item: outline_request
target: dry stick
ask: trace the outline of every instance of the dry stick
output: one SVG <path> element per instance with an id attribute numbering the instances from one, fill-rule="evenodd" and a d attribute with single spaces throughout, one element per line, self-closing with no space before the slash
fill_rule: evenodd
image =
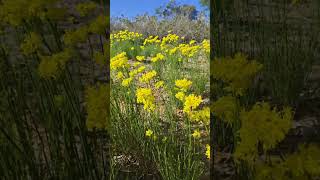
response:
<path id="1" fill-rule="evenodd" d="M 88 41 L 90 49 L 90 57 L 93 58 L 93 50 L 94 52 L 93 47 L 91 43 L 89 35 L 88 37 Z M 95 72 L 94 63 L 92 60 L 91 62 L 91 67 L 93 74 L 92 76 L 94 76 L 94 70 Z"/>
<path id="2" fill-rule="evenodd" d="M 102 39 L 102 37 L 99 33 L 99 38 L 101 47 L 101 51 L 104 55 L 104 49 Z"/>

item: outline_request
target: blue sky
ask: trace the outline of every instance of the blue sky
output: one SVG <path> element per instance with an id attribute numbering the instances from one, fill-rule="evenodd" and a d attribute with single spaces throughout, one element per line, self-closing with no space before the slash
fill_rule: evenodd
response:
<path id="1" fill-rule="evenodd" d="M 149 15 L 153 15 L 155 11 L 156 8 L 160 6 L 166 5 L 170 0 L 110 0 L 110 13 L 112 17 L 118 17 L 122 15 L 131 18 L 137 15 L 141 15 L 147 12 Z M 177 0 L 175 1 L 179 4 L 185 4 L 194 5 L 196 6 L 198 10 L 202 10 L 204 8 L 200 6 L 199 0 Z"/>

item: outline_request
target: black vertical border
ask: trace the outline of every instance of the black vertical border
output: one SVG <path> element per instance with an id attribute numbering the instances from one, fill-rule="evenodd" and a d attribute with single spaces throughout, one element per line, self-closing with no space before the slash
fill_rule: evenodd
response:
<path id="1" fill-rule="evenodd" d="M 214 58 L 215 54 L 214 55 L 215 50 L 214 45 L 214 36 L 213 32 L 214 28 L 214 5 L 216 0 L 210 0 L 209 4 L 210 8 L 210 21 L 209 19 L 210 27 L 210 87 L 212 87 L 211 65 L 211 63 Z M 214 147 L 214 143 L 215 135 L 213 126 L 214 124 L 213 115 L 214 114 L 210 113 L 210 146 L 211 150 L 210 159 L 210 179 L 214 179 L 214 156 L 215 152 Z M 212 95 L 210 92 L 210 104 L 213 102 Z M 212 112 L 211 109 L 210 112 Z"/>
<path id="2" fill-rule="evenodd" d="M 211 64 L 214 60 L 217 57 L 221 56 L 220 47 L 220 41 L 219 43 L 220 37 L 220 21 L 223 16 L 222 6 L 223 0 L 210 0 L 210 87 L 213 87 L 213 82 L 211 68 Z M 216 151 L 215 146 L 218 135 L 215 131 L 214 125 L 215 127 L 216 123 L 216 122 L 213 115 L 211 110 L 210 117 L 210 146 L 211 150 L 210 159 L 211 159 L 210 166 L 210 179 L 217 179 L 217 178 L 214 173 L 214 166 Z M 213 101 L 213 94 L 210 93 L 210 103 L 214 102 Z"/>
<path id="3" fill-rule="evenodd" d="M 109 120 L 111 120 L 110 113 L 110 98 L 111 94 L 110 75 L 110 48 L 111 44 L 110 37 L 110 0 L 100 0 L 101 4 L 103 4 L 104 9 L 104 14 L 106 18 L 107 24 L 106 32 L 105 33 L 107 42 L 107 48 L 108 50 L 106 56 L 107 79 L 107 83 L 108 89 L 109 90 L 107 100 L 109 104 L 108 109 L 108 116 Z M 109 160 L 107 163 L 107 172 L 106 177 L 109 177 L 111 172 L 110 161 L 111 155 L 111 151 L 109 148 L 108 152 Z M 108 137 L 111 139 L 109 139 L 112 143 L 111 136 Z M 109 131 L 108 134 L 109 136 Z"/>

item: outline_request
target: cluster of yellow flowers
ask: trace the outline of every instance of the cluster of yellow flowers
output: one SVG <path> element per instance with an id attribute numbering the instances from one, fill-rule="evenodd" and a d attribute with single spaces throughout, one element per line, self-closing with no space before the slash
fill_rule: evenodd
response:
<path id="1" fill-rule="evenodd" d="M 129 30 L 126 30 L 122 31 L 117 32 L 119 33 L 112 34 L 110 35 L 111 45 L 112 45 L 114 41 L 119 42 L 130 40 L 134 41 L 138 39 L 141 39 L 143 35 L 139 33 L 131 32 L 127 31 Z"/>
<path id="2" fill-rule="evenodd" d="M 145 60 L 145 56 L 136 56 L 136 59 L 139 61 L 141 61 Z"/>
<path id="3" fill-rule="evenodd" d="M 210 108 L 208 107 L 204 107 L 204 108 L 200 110 L 196 110 L 203 101 L 201 96 L 197 96 L 193 94 L 186 96 L 184 92 L 180 91 L 174 96 L 178 99 L 184 103 L 183 111 L 189 116 L 190 120 L 191 120 L 195 122 L 202 122 L 207 125 L 209 125 L 210 121 Z"/>
<path id="4" fill-rule="evenodd" d="M 128 63 L 128 59 L 126 55 L 126 52 L 122 52 L 124 53 L 121 53 L 112 58 L 111 59 L 110 66 L 111 70 L 115 70 L 122 67 L 123 68 L 130 66 Z"/>
<path id="5" fill-rule="evenodd" d="M 236 118 L 237 104 L 236 98 L 232 96 L 228 95 L 229 96 L 224 96 L 219 98 L 217 101 L 213 102 L 211 108 L 212 108 L 212 112 L 214 112 L 215 116 L 219 118 L 227 123 L 232 126 Z"/>
<path id="6" fill-rule="evenodd" d="M 209 107 L 205 107 L 200 110 L 196 110 L 203 101 L 201 96 L 196 96 L 195 94 L 191 94 L 187 95 L 185 94 L 190 88 L 192 84 L 193 83 L 185 78 L 183 79 L 179 79 L 175 81 L 175 85 L 177 86 L 179 91 L 175 94 L 175 97 L 182 102 L 183 102 L 183 112 L 185 112 L 189 117 L 191 121 L 198 122 L 202 122 L 206 125 L 210 125 L 210 109 Z M 201 136 L 201 132 L 197 129 L 193 132 L 192 136 L 198 140 Z M 210 145 L 206 144 L 206 150 L 205 154 L 209 160 L 210 158 Z"/>
<path id="7" fill-rule="evenodd" d="M 202 122 L 207 125 L 211 124 L 210 123 L 210 108 L 208 107 L 206 107 L 202 109 L 197 111 L 195 109 L 190 115 L 190 119 L 196 122 Z"/>
<path id="8" fill-rule="evenodd" d="M 192 135 L 194 138 L 200 138 L 201 137 L 201 133 L 200 133 L 199 129 L 198 129 L 194 130 L 194 131 Z"/>
<path id="9" fill-rule="evenodd" d="M 106 85 L 98 85 L 98 88 L 90 87 L 86 89 L 86 105 L 88 113 L 87 122 L 86 120 L 86 125 L 89 130 L 92 130 L 93 128 L 100 129 L 106 129 L 110 128 L 109 113 L 110 104 L 109 103 L 109 97 L 110 89 L 109 84 L 104 84 Z"/>
<path id="10" fill-rule="evenodd" d="M 179 40 L 179 36 L 175 34 L 171 34 L 169 33 L 165 38 L 164 36 L 161 42 L 161 47 L 163 47 L 168 43 L 173 44 L 171 43 L 175 43 Z"/>
<path id="11" fill-rule="evenodd" d="M 205 153 L 208 159 L 210 159 L 210 152 L 211 154 L 210 149 L 210 145 L 208 143 L 206 146 L 206 153 Z"/>
<path id="12" fill-rule="evenodd" d="M 253 164 L 258 156 L 258 152 L 257 147 L 258 143 L 261 143 L 262 147 L 265 152 L 275 147 L 279 142 L 285 138 L 285 136 L 291 127 L 291 122 L 293 118 L 293 113 L 291 108 L 285 107 L 282 111 L 278 112 L 275 108 L 272 109 L 270 105 L 264 102 L 265 103 L 256 103 L 250 111 L 242 111 L 240 115 L 241 122 L 242 126 L 239 132 L 241 140 L 234 154 L 235 160 L 246 160 L 249 164 Z"/>
<path id="13" fill-rule="evenodd" d="M 143 46 L 150 44 L 159 43 L 161 42 L 158 36 L 150 36 L 144 40 Z"/>
<path id="14" fill-rule="evenodd" d="M 65 45 L 72 46 L 79 44 L 77 43 L 83 43 L 88 40 L 88 36 L 90 33 L 103 35 L 105 33 L 108 26 L 107 16 L 101 15 L 99 16 L 98 16 L 94 19 L 90 23 L 77 28 L 78 29 L 72 30 L 67 30 L 63 37 Z"/>
<path id="15" fill-rule="evenodd" d="M 292 154 L 286 155 L 285 159 L 281 161 L 275 158 L 271 159 L 272 166 L 265 164 L 260 164 L 262 163 L 257 164 L 257 168 L 256 172 L 255 179 L 263 180 L 276 179 L 280 177 L 283 179 L 304 179 L 307 177 L 318 177 L 320 174 L 320 166 L 319 162 L 320 158 L 319 156 L 320 152 L 320 147 L 316 144 L 312 143 L 307 145 L 305 144 L 299 145 L 298 151 Z"/>
<path id="16" fill-rule="evenodd" d="M 168 55 L 177 55 L 182 56 L 177 60 L 182 61 L 183 58 L 190 58 L 194 57 L 197 53 L 203 52 L 209 56 L 210 50 L 210 41 L 206 39 L 201 43 L 197 44 L 195 40 L 192 40 L 188 43 L 179 43 L 179 41 L 185 39 L 181 37 L 177 36 L 179 35 L 169 33 L 168 35 L 161 38 L 158 36 L 149 36 L 143 40 L 142 37 L 142 34 L 125 30 L 126 31 L 120 31 L 111 35 L 111 46 L 115 46 L 115 42 L 131 41 L 136 43 L 137 42 L 143 41 L 142 45 L 138 47 L 132 47 L 129 49 L 134 50 L 139 49 L 144 50 L 146 46 L 151 45 L 156 45 L 156 47 L 159 47 L 162 52 L 157 54 L 149 60 L 153 62 L 157 62 L 159 60 L 163 60 Z M 137 56 L 136 59 L 140 61 L 146 60 L 146 56 Z"/>
<path id="17" fill-rule="evenodd" d="M 184 106 L 183 110 L 184 112 L 189 114 L 193 110 L 197 108 L 201 103 L 203 101 L 201 96 L 197 96 L 193 94 L 189 94 L 191 95 L 186 96 L 184 100 Z"/>
<path id="18" fill-rule="evenodd" d="M 219 58 L 215 60 L 210 64 L 210 68 L 212 73 L 213 79 L 221 80 L 225 83 L 229 85 L 224 88 L 227 92 L 232 92 L 236 94 L 241 95 L 249 88 L 251 83 L 253 79 L 257 74 L 262 69 L 263 65 L 253 60 L 249 61 L 246 56 L 240 53 L 238 53 L 233 57 Z"/>
<path id="19" fill-rule="evenodd" d="M 139 81 L 143 83 L 143 82 L 147 83 L 153 78 L 157 75 L 156 71 L 154 70 L 151 71 L 144 74 L 140 77 Z M 143 65 L 142 67 L 144 67 Z"/>
<path id="20" fill-rule="evenodd" d="M 155 83 L 155 88 L 158 89 L 162 87 L 164 87 L 164 81 L 157 81 L 159 82 Z"/>
<path id="21" fill-rule="evenodd" d="M 175 96 L 176 98 L 184 103 L 183 111 L 189 115 L 190 119 L 195 121 L 197 122 L 202 121 L 206 124 L 208 125 L 210 122 L 210 108 L 208 107 L 203 108 L 202 110 L 198 110 L 198 112 L 196 109 L 202 102 L 203 101 L 201 96 L 197 96 L 193 94 L 186 96 L 185 92 L 187 92 L 190 88 L 192 84 L 193 83 L 185 78 L 183 79 L 179 79 L 175 81 L 175 85 L 179 88 L 176 88 L 180 91 L 176 93 Z"/>
<path id="22" fill-rule="evenodd" d="M 151 58 L 152 63 L 153 62 L 157 62 L 159 60 L 164 60 L 164 55 L 160 53 L 157 53 L 156 56 Z"/>
<path id="23" fill-rule="evenodd" d="M 150 129 L 148 129 L 145 134 L 146 136 L 152 138 L 153 140 L 157 140 L 157 137 L 154 132 Z M 163 142 L 165 139 L 164 137 Z"/>
<path id="24" fill-rule="evenodd" d="M 22 52 L 24 55 L 28 55 L 34 53 L 40 48 L 42 43 L 41 38 L 37 33 L 33 32 L 31 32 L 24 40 L 22 44 L 20 45 Z"/>
<path id="25" fill-rule="evenodd" d="M 149 112 L 154 110 L 155 108 L 155 98 L 152 93 L 152 90 L 149 88 L 140 88 L 138 89 L 137 90 L 136 94 L 137 98 L 137 102 L 140 103 L 142 103 L 144 105 L 144 109 L 149 111 Z"/>
<path id="26" fill-rule="evenodd" d="M 205 51 L 205 52 L 209 54 L 210 52 L 210 41 L 205 39 L 204 41 L 203 39 L 202 46 Z"/>
<path id="27" fill-rule="evenodd" d="M 50 56 L 41 56 L 40 54 L 41 61 L 38 67 L 38 71 L 40 76 L 44 78 L 48 78 L 53 77 L 51 78 L 56 78 L 59 71 L 59 69 L 64 69 L 67 62 L 71 59 L 73 51 L 72 49 L 67 48 L 62 51 L 58 53 L 54 54 Z"/>
<path id="28" fill-rule="evenodd" d="M 129 86 L 133 79 L 134 78 L 130 77 L 125 79 L 124 79 L 121 84 L 123 85 L 121 86 L 128 87 Z"/>
<path id="29" fill-rule="evenodd" d="M 192 82 L 184 78 L 185 79 L 180 79 L 175 81 L 175 85 L 182 91 L 185 92 L 191 87 L 192 83 Z"/>
<path id="30" fill-rule="evenodd" d="M 192 41 L 191 40 L 189 44 L 180 44 L 178 48 L 179 48 L 182 55 L 186 57 L 190 57 L 189 58 L 194 56 L 198 51 L 201 47 L 200 45 L 193 45 Z"/>

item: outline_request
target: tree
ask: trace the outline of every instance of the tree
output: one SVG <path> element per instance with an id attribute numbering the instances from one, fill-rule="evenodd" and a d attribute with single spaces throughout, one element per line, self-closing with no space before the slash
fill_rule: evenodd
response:
<path id="1" fill-rule="evenodd" d="M 210 9 L 210 0 L 200 0 L 200 4 L 208 9 Z"/>
<path id="2" fill-rule="evenodd" d="M 167 18 L 174 17 L 180 15 L 185 16 L 192 20 L 196 19 L 198 15 L 198 11 L 197 11 L 195 6 L 191 5 L 184 4 L 182 5 L 177 4 L 175 0 L 171 0 L 168 4 L 163 7 L 163 6 L 160 7 L 156 9 L 156 14 L 160 16 L 160 17 Z"/>

